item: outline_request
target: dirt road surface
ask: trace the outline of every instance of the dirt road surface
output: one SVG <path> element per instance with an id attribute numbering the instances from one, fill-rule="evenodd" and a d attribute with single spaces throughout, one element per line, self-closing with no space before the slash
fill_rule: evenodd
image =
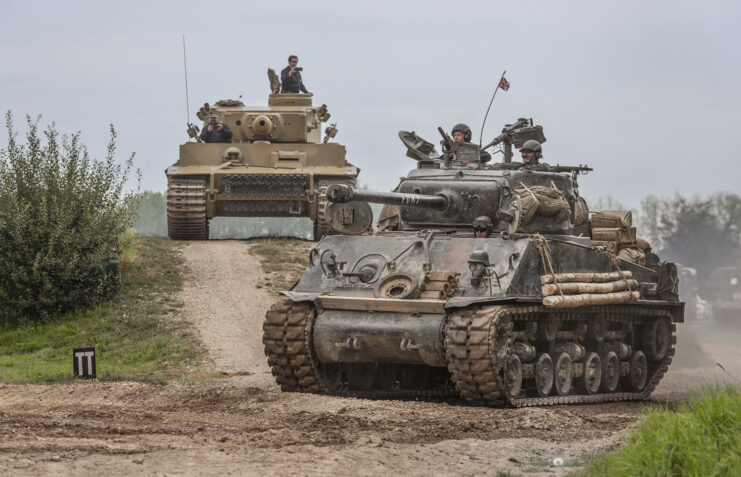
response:
<path id="1" fill-rule="evenodd" d="M 66 385 L 0 385 L 0 475 L 188 475 L 215 474 L 242 475 L 372 475 L 385 474 L 424 475 L 495 475 L 499 472 L 530 475 L 563 475 L 578 469 L 587 454 L 616 446 L 647 405 L 686 399 L 688 389 L 725 375 L 717 366 L 692 370 L 672 369 L 649 403 L 625 403 L 521 409 L 496 409 L 451 402 L 377 401 L 286 393 L 281 393 L 271 376 L 261 349 L 261 322 L 272 300 L 265 291 L 254 287 L 261 275 L 258 261 L 249 254 L 249 242 L 232 241 L 189 242 L 183 250 L 191 275 L 182 294 L 185 316 L 194 323 L 210 352 L 214 369 L 224 373 L 224 378 L 213 384 L 197 386 L 174 384 L 161 386 L 132 383 L 78 383 Z M 741 377 L 741 364 L 734 364 L 735 345 L 705 346 L 714 359 L 724 363 L 729 373 Z"/>

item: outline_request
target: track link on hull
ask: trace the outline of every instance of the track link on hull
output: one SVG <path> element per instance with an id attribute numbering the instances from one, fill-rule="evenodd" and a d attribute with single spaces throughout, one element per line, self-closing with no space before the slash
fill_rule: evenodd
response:
<path id="1" fill-rule="evenodd" d="M 207 240 L 209 236 L 209 225 L 206 214 L 206 192 L 207 188 L 206 179 L 171 177 L 168 182 L 167 208 L 168 235 L 171 239 L 180 240 Z"/>

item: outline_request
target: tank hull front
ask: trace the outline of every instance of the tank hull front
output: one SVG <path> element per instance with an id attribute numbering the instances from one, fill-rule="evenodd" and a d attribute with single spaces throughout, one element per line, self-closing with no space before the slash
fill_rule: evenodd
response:
<path id="1" fill-rule="evenodd" d="M 186 239 L 208 238 L 208 221 L 215 217 L 308 217 L 317 224 L 316 233 L 320 236 L 328 232 L 328 224 L 323 215 L 328 205 L 323 193 L 328 185 L 336 183 L 354 185 L 360 170 L 345 160 L 345 147 L 338 144 L 288 143 L 258 142 L 251 143 L 189 143 L 181 145 L 179 160 L 166 170 L 168 181 L 168 228 L 171 238 Z"/>

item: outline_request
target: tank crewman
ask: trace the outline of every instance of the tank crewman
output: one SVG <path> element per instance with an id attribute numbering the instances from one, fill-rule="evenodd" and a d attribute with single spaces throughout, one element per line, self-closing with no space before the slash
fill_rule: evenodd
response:
<path id="1" fill-rule="evenodd" d="M 298 58 L 295 54 L 288 57 L 288 66 L 281 71 L 281 93 L 297 93 L 301 92 L 309 94 L 309 92 L 305 87 L 302 81 L 301 73 L 302 68 L 297 68 Z"/>
<path id="2" fill-rule="evenodd" d="M 492 231 L 494 226 L 492 220 L 487 216 L 479 216 L 474 220 L 473 225 L 474 236 L 477 238 L 488 238 Z"/>
<path id="3" fill-rule="evenodd" d="M 202 129 L 200 136 L 203 141 L 207 143 L 225 143 L 230 142 L 233 134 L 228 126 L 218 121 L 218 116 L 213 113 L 209 117 L 209 123 Z"/>
<path id="4" fill-rule="evenodd" d="M 522 159 L 523 165 L 519 169 L 524 170 L 547 171 L 551 170 L 551 167 L 546 163 L 539 161 L 542 157 L 542 145 L 537 141 L 532 139 L 525 142 L 520 150 L 522 154 Z"/>
<path id="5" fill-rule="evenodd" d="M 472 133 L 470 128 L 466 124 L 460 123 L 453 127 L 451 134 L 453 138 L 456 142 L 463 142 L 470 143 L 472 137 Z M 481 162 L 485 163 L 491 160 L 491 156 L 488 152 L 484 151 L 480 151 L 480 158 Z"/>

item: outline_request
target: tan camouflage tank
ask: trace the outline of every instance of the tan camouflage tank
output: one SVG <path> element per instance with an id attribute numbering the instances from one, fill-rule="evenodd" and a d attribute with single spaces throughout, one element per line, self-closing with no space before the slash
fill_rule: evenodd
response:
<path id="1" fill-rule="evenodd" d="M 173 239 L 209 239 L 209 220 L 215 217 L 310 217 L 314 222 L 315 239 L 330 232 L 361 233 L 369 229 L 372 221 L 372 212 L 367 204 L 357 203 L 346 207 L 328 206 L 325 195 L 326 188 L 332 184 L 355 185 L 359 169 L 346 160 L 345 146 L 330 141 L 337 133 L 335 123 L 326 128 L 322 139 L 321 125 L 331 117 L 325 104 L 317 107 L 312 104 L 312 94 L 279 93 L 279 83 L 273 71 L 268 69 L 272 92 L 269 96 L 268 106 L 245 106 L 240 100 L 220 100 L 212 106 L 205 104 L 197 114 L 205 129 L 210 116 L 216 115 L 219 123 L 226 125 L 233 133 L 230 142 L 206 143 L 199 137 L 196 125 L 188 124 L 189 142 L 181 145 L 178 161 L 166 169 L 168 184 L 167 204 L 168 236 Z"/>

